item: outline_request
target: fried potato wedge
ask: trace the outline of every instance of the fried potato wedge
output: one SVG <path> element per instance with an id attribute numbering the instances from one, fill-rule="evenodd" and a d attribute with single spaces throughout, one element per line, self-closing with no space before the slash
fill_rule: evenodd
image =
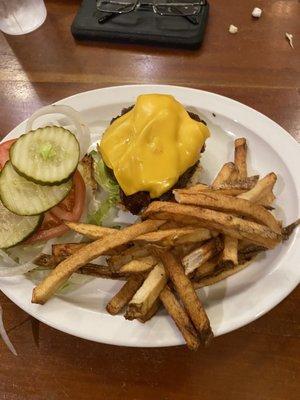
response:
<path id="1" fill-rule="evenodd" d="M 131 241 L 136 237 L 144 233 L 157 229 L 162 224 L 161 220 L 159 224 L 153 220 L 148 220 L 141 223 L 135 224 L 122 230 L 117 231 L 112 235 L 108 235 L 89 244 L 82 248 L 65 260 L 60 263 L 40 284 L 35 287 L 33 291 L 32 302 L 35 303 L 44 304 L 68 278 L 81 267 L 85 265 L 85 264 L 115 248 Z"/>
<path id="2" fill-rule="evenodd" d="M 266 226 L 231 215 L 217 211 L 200 207 L 166 202 L 152 202 L 143 213 L 143 217 L 165 220 L 168 219 L 179 221 L 185 221 L 186 223 L 201 226 L 209 229 L 218 231 L 226 235 L 234 237 L 238 239 L 247 239 L 253 243 L 269 248 L 275 247 L 282 239 L 281 234 L 275 232 Z"/>

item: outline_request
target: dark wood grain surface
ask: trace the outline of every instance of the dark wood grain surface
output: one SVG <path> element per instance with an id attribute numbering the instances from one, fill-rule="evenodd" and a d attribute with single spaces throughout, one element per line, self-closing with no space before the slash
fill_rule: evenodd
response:
<path id="1" fill-rule="evenodd" d="M 160 49 L 150 46 L 81 42 L 76 44 L 70 33 L 70 25 L 78 7 L 79 1 L 47 1 L 48 16 L 43 26 L 33 33 L 22 36 L 0 36 L 0 133 L 3 137 L 16 125 L 41 106 L 82 91 L 106 86 L 133 83 L 163 83 L 204 89 L 236 99 L 262 112 L 283 126 L 291 135 L 300 141 L 300 114 L 299 110 L 300 84 L 300 5 L 298 0 L 235 1 L 231 0 L 211 1 L 210 17 L 203 45 L 199 51 Z M 19 353 L 18 357 L 11 355 L 0 341 L 0 400 L 122 399 L 139 400 L 186 400 L 224 400 L 228 399 L 259 400 L 295 400 L 300 398 L 300 292 L 299 287 L 279 305 L 265 316 L 243 328 L 216 339 L 211 347 L 193 353 L 182 347 L 155 349 L 126 348 L 97 344 L 67 335 L 35 321 L 0 293 L 0 302 L 4 310 L 4 322 Z M 253 6 L 261 6 L 264 10 L 262 18 L 256 22 L 250 17 Z M 285 31 L 294 34 L 295 50 L 291 49 L 285 37 Z M 238 35 L 230 35 L 227 28 L 232 23 L 239 27 Z"/>

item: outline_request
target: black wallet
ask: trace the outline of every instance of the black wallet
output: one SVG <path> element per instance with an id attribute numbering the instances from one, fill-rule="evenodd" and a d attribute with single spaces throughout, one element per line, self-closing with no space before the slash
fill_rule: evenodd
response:
<path id="1" fill-rule="evenodd" d="M 71 31 L 75 39 L 84 40 L 112 41 L 138 43 L 143 43 L 175 47 L 182 47 L 192 49 L 198 48 L 203 39 L 209 8 L 208 2 L 204 2 L 197 15 L 187 16 L 168 16 L 155 14 L 150 6 L 148 8 L 141 6 L 135 11 L 123 14 L 114 14 L 104 13 L 97 10 L 95 0 L 83 0 L 81 5 L 71 27 Z"/>

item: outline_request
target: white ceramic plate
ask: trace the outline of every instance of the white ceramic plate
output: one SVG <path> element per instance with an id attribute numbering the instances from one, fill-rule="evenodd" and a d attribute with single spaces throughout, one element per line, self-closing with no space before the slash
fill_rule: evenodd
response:
<path id="1" fill-rule="evenodd" d="M 56 104 L 67 104 L 82 112 L 86 121 L 94 132 L 102 132 L 112 117 L 117 115 L 123 107 L 133 104 L 138 95 L 144 93 L 165 93 L 172 94 L 190 110 L 200 114 L 207 122 L 212 134 L 202 160 L 202 164 L 205 170 L 203 180 L 209 183 L 223 163 L 233 159 L 233 141 L 236 137 L 243 136 L 247 138 L 249 145 L 249 163 L 253 173 L 258 173 L 262 176 L 273 170 L 278 176 L 276 191 L 277 213 L 286 225 L 299 217 L 300 179 L 300 155 L 299 146 L 287 132 L 274 122 L 258 112 L 236 101 L 208 92 L 180 87 L 157 85 L 138 85 L 105 88 L 78 94 L 60 101 Z M 118 345 L 149 347 L 180 345 L 183 340 L 170 318 L 163 311 L 145 324 L 126 321 L 122 315 L 111 316 L 105 312 L 105 305 L 121 285 L 121 282 L 96 278 L 67 295 L 56 296 L 43 306 L 30 304 L 33 282 L 23 276 L 19 277 L 0 279 L 0 289 L 21 308 L 39 320 L 64 332 L 94 341 Z M 300 274 L 299 262 L 300 262 L 299 230 L 297 230 L 288 242 L 269 252 L 243 271 L 215 285 L 201 290 L 199 294 L 205 306 L 214 332 L 216 336 L 232 331 L 258 318 L 275 306 L 293 290 L 299 282 Z M 25 120 L 9 134 L 6 139 L 15 137 L 24 132 Z"/>

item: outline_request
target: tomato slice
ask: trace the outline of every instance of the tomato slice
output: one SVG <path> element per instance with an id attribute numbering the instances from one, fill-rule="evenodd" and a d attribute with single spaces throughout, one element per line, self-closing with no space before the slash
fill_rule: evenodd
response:
<path id="1" fill-rule="evenodd" d="M 29 238 L 24 242 L 27 244 L 32 244 L 40 241 L 44 241 L 61 236 L 69 231 L 69 228 L 60 222 L 58 226 L 43 230 L 41 228 Z"/>
<path id="2" fill-rule="evenodd" d="M 68 221 L 75 222 L 79 220 L 82 214 L 84 206 L 85 200 L 86 189 L 84 181 L 79 171 L 76 171 L 73 177 L 73 187 L 74 191 L 69 194 L 61 203 L 51 209 L 51 213 L 62 220 Z M 75 197 L 74 198 L 74 203 L 73 207 L 71 211 L 69 211 L 69 205 L 72 201 L 71 196 Z"/>
<path id="3" fill-rule="evenodd" d="M 40 241 L 42 241 L 61 236 L 70 230 L 62 221 L 72 221 L 74 222 L 79 220 L 82 214 L 84 208 L 86 187 L 82 177 L 78 170 L 76 171 L 73 177 L 73 188 L 66 198 L 58 205 L 53 208 L 45 214 L 42 225 L 39 230 L 26 240 L 26 244 L 34 243 Z"/>
<path id="4" fill-rule="evenodd" d="M 15 143 L 17 139 L 11 139 L 0 144 L 0 169 L 2 169 L 7 161 L 9 160 L 9 150 L 13 143 Z"/>

